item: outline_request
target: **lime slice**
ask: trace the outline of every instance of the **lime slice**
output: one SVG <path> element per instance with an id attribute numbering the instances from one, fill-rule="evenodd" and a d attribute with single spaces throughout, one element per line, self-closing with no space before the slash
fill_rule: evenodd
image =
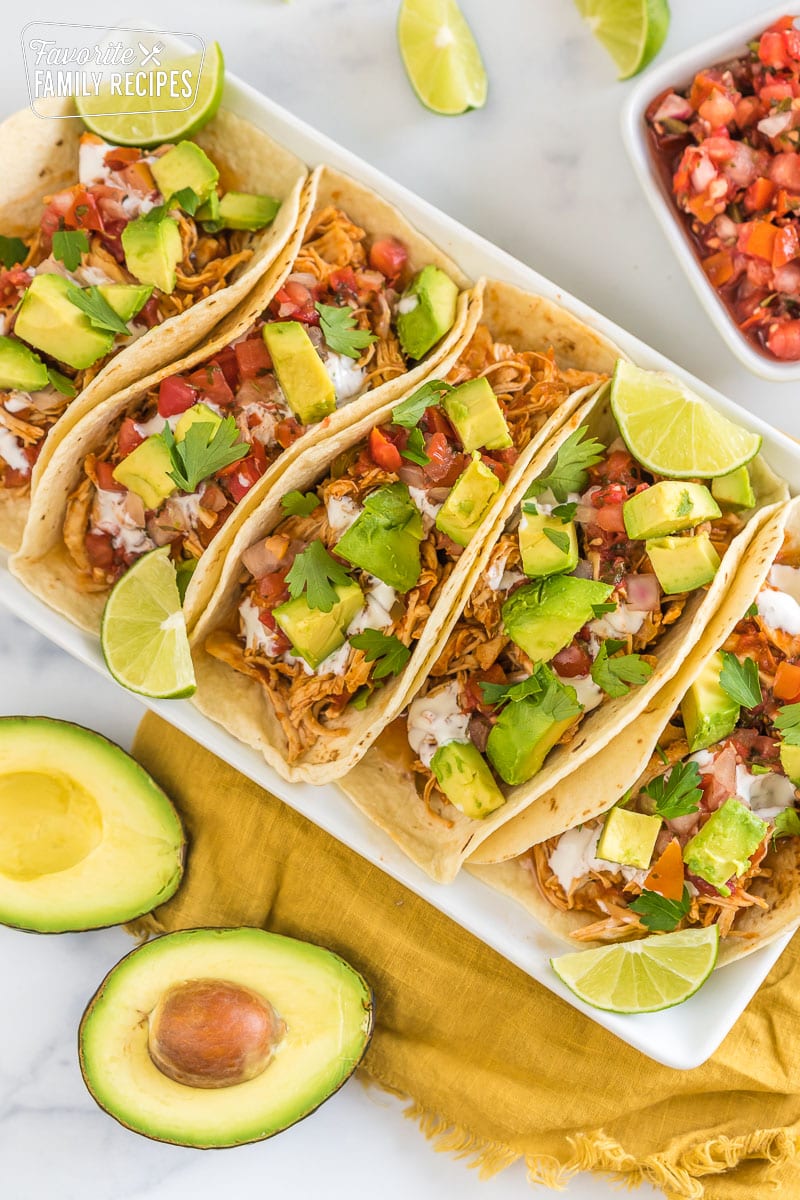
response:
<path id="1" fill-rule="evenodd" d="M 618 359 L 611 384 L 611 407 L 624 441 L 635 458 L 652 473 L 677 478 L 712 478 L 730 473 L 751 460 L 759 451 L 762 441 L 760 436 L 730 421 L 679 381 L 664 373 L 647 371 Z"/>
<path id="2" fill-rule="evenodd" d="M 397 34 L 401 56 L 412 86 L 423 105 L 437 114 L 453 115 L 484 106 L 487 94 L 487 77 L 479 51 L 471 31 L 455 0 L 402 0 L 398 19 Z"/>
<path id="3" fill-rule="evenodd" d="M 618 69 L 618 78 L 627 79 L 639 72 L 650 63 L 663 45 L 669 28 L 670 12 L 667 0 L 576 0 L 577 8 L 586 21 L 594 35 L 610 53 Z"/>
<path id="4" fill-rule="evenodd" d="M 155 95 L 155 87 L 140 89 L 152 94 L 142 96 L 112 96 L 108 90 L 101 89 L 96 95 L 75 97 L 76 108 L 88 129 L 104 139 L 118 145 L 149 146 L 176 141 L 194 134 L 213 118 L 219 108 L 224 84 L 224 63 L 222 51 L 216 42 L 206 48 L 205 55 L 195 54 L 164 61 L 150 72 L 165 71 L 191 72 L 191 83 L 194 88 L 200 70 L 200 78 L 195 97 L 189 108 L 186 99 Z M 148 105 L 151 110 L 142 112 Z"/>
<path id="5" fill-rule="evenodd" d="M 130 690 L 152 698 L 182 698 L 193 694 L 196 688 L 194 671 L 174 568 L 169 557 L 169 546 L 164 546 L 144 555 L 124 574 L 111 591 L 104 609 L 101 631 L 101 645 L 106 664 L 114 679 Z"/>
<path id="6" fill-rule="evenodd" d="M 718 950 L 718 927 L 712 926 L 646 937 L 640 940 L 568 954 L 549 961 L 563 983 L 583 1001 L 595 1008 L 622 1014 L 634 1014 L 658 1011 L 682 1003 L 695 993 L 709 976 L 716 963 Z"/>

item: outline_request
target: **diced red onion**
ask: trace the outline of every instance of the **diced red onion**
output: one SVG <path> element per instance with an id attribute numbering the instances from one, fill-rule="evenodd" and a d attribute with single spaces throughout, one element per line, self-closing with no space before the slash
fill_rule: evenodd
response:
<path id="1" fill-rule="evenodd" d="M 624 583 L 627 596 L 627 606 L 636 611 L 655 612 L 660 608 L 661 592 L 659 583 L 655 574 L 631 574 L 625 576 Z"/>
<path id="2" fill-rule="evenodd" d="M 279 537 L 271 537 L 259 541 L 246 549 L 242 555 L 242 562 L 245 567 L 256 578 L 271 574 L 285 565 L 287 544 L 285 538 Z"/>

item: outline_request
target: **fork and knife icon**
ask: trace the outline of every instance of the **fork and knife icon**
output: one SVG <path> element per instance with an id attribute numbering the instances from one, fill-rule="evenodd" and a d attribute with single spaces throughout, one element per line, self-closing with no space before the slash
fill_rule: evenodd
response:
<path id="1" fill-rule="evenodd" d="M 154 43 L 153 47 L 149 51 L 145 44 L 139 41 L 138 46 L 142 54 L 141 67 L 147 66 L 151 63 L 157 67 L 161 65 L 157 55 L 163 52 L 164 46 L 158 42 Z"/>

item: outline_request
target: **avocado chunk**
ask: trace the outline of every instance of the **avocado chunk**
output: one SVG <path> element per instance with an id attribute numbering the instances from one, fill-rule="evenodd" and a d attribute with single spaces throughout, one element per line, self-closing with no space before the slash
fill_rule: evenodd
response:
<path id="1" fill-rule="evenodd" d="M 128 322 L 137 314 L 147 301 L 152 293 L 152 287 L 144 285 L 114 284 L 103 284 L 98 286 L 98 291 L 114 311 L 123 321 Z"/>
<path id="2" fill-rule="evenodd" d="M 205 153 L 196 143 L 189 141 L 181 141 L 163 155 L 156 158 L 150 165 L 151 172 L 158 188 L 164 198 L 168 199 L 181 190 L 191 188 L 203 203 L 215 188 L 219 178 L 219 171 Z"/>
<path id="3" fill-rule="evenodd" d="M 785 742 L 782 742 L 779 749 L 781 765 L 785 774 L 796 787 L 800 787 L 800 746 L 791 745 Z"/>
<path id="4" fill-rule="evenodd" d="M 467 546 L 486 516 L 495 497 L 501 490 L 500 481 L 493 471 L 483 463 L 478 454 L 474 451 L 472 460 L 456 481 L 436 517 L 436 528 L 461 546 Z"/>
<path id="5" fill-rule="evenodd" d="M 511 786 L 526 782 L 538 773 L 550 751 L 580 716 L 581 710 L 575 689 L 559 680 L 552 672 L 547 672 L 552 681 L 545 697 L 528 697 L 508 703 L 502 710 L 488 737 L 486 750 L 488 758 L 502 779 Z"/>
<path id="6" fill-rule="evenodd" d="M 737 511 L 753 508 L 757 502 L 750 478 L 747 466 L 745 465 L 727 475 L 714 478 L 711 485 L 712 496 L 723 509 Z"/>
<path id="7" fill-rule="evenodd" d="M 176 443 L 184 440 L 190 427 L 195 424 L 201 423 L 210 425 L 207 441 L 210 442 L 223 419 L 205 404 L 201 402 L 193 405 L 184 411 L 175 427 L 174 434 Z"/>
<path id="8" fill-rule="evenodd" d="M 444 410 L 459 436 L 465 452 L 469 453 L 482 448 L 489 450 L 512 447 L 513 442 L 499 402 L 487 378 L 482 376 L 462 384 L 446 395 L 442 403 Z"/>
<path id="9" fill-rule="evenodd" d="M 615 806 L 607 813 L 597 846 L 596 857 L 611 862 L 643 869 L 649 868 L 655 844 L 662 824 L 662 817 L 647 815 Z"/>
<path id="10" fill-rule="evenodd" d="M 572 571 L 578 563 L 579 555 L 576 527 L 574 521 L 563 522 L 558 518 L 542 512 L 527 512 L 523 510 L 518 530 L 518 537 L 524 573 L 530 577 L 542 577 Z"/>
<path id="11" fill-rule="evenodd" d="M 170 453 L 160 434 L 155 434 L 148 437 L 119 463 L 112 472 L 113 478 L 141 498 L 147 510 L 155 509 L 176 490 L 177 485 L 168 473 L 173 469 Z"/>
<path id="12" fill-rule="evenodd" d="M 235 192 L 226 192 L 219 201 L 217 220 L 223 228 L 238 230 L 258 230 L 270 224 L 274 219 L 281 206 L 281 202 L 269 196 Z"/>
<path id="13" fill-rule="evenodd" d="M 40 358 L 27 346 L 13 338 L 0 335 L 0 388 L 4 389 L 31 392 L 42 390 L 50 384 L 47 368 Z"/>
<path id="14" fill-rule="evenodd" d="M 594 618 L 593 606 L 605 602 L 613 589 L 612 585 L 565 575 L 556 575 L 536 583 L 520 587 L 503 603 L 502 614 L 505 632 L 534 662 L 547 662 L 568 645 L 583 626 Z"/>
<path id="15" fill-rule="evenodd" d="M 474 819 L 481 819 L 505 804 L 506 799 L 495 781 L 490 769 L 475 745 L 471 742 L 454 742 L 441 745 L 434 754 L 430 765 L 440 787 L 451 803 L 468 817 Z"/>
<path id="16" fill-rule="evenodd" d="M 662 589 L 666 594 L 676 594 L 694 590 L 711 582 L 714 578 L 720 565 L 720 559 L 706 531 L 689 537 L 665 537 L 646 540 L 645 548 Z"/>
<path id="17" fill-rule="evenodd" d="M 98 734 L 68 722 L 39 717 L 8 717 L 0 719 L 0 922 L 31 931 L 53 933 L 97 928 L 130 921 L 169 899 L 178 888 L 183 870 L 184 838 L 180 821 L 167 796 L 130 756 Z"/>
<path id="18" fill-rule="evenodd" d="M 159 220 L 153 220 L 148 214 L 129 222 L 122 231 L 121 240 L 127 269 L 143 284 L 149 284 L 167 294 L 172 292 L 176 285 L 176 267 L 184 256 L 178 223 L 173 217 L 163 217 Z"/>
<path id="19" fill-rule="evenodd" d="M 373 1026 L 373 995 L 362 977 L 340 957 L 325 949 L 259 928 L 185 930 L 156 938 L 130 953 L 109 973 L 83 1015 L 79 1033 L 79 1057 L 84 1080 L 95 1101 L 126 1127 L 154 1139 L 199 1148 L 234 1146 L 270 1137 L 305 1117 L 337 1090 L 355 1070 L 367 1049 Z M 187 1068 L 208 1078 L 203 1086 L 175 1081 Z"/>
<path id="20" fill-rule="evenodd" d="M 400 592 L 405 593 L 415 586 L 421 573 L 420 544 L 424 535 L 420 513 L 412 501 L 406 484 L 398 482 L 377 489 L 366 497 L 363 510 L 335 546 L 335 553 Z"/>
<path id="21" fill-rule="evenodd" d="M 706 748 L 728 736 L 734 729 L 739 719 L 740 707 L 721 686 L 720 677 L 724 662 L 721 652 L 717 652 L 707 662 L 698 676 L 681 699 L 680 708 L 690 752 L 695 752 Z"/>
<path id="22" fill-rule="evenodd" d="M 302 658 L 314 669 L 345 642 L 347 629 L 354 617 L 364 605 L 363 593 L 356 583 L 335 587 L 337 599 L 328 613 L 310 607 L 304 595 L 287 601 L 273 610 L 274 619 L 292 643 L 293 653 Z"/>
<path id="23" fill-rule="evenodd" d="M 336 395 L 334 385 L 304 326 L 297 321 L 284 322 L 268 322 L 262 328 L 262 336 L 273 363 L 273 367 L 286 400 L 302 425 L 316 424 L 336 409 Z"/>
<path id="24" fill-rule="evenodd" d="M 623 505 L 623 518 L 628 538 L 636 540 L 657 538 L 692 528 L 701 523 L 715 519 L 721 515 L 721 511 L 708 488 L 703 485 L 684 481 L 663 480 L 628 499 Z"/>
<path id="25" fill-rule="evenodd" d="M 397 312 L 396 327 L 403 354 L 412 359 L 419 360 L 449 331 L 455 320 L 458 292 L 458 287 L 446 273 L 434 265 L 426 265 L 414 278 L 401 299 Z M 417 302 L 411 307 L 413 297 Z"/>
<path id="26" fill-rule="evenodd" d="M 110 352 L 114 341 L 114 333 L 95 329 L 86 315 L 67 297 L 80 289 L 61 276 L 53 274 L 42 274 L 33 278 L 21 301 L 14 328 L 15 335 L 48 355 L 77 369 L 85 369 Z"/>
<path id="27" fill-rule="evenodd" d="M 216 191 L 212 191 L 205 202 L 198 208 L 195 214 L 196 220 L 212 227 L 212 231 L 220 228 L 219 215 L 220 198 Z"/>
<path id="28" fill-rule="evenodd" d="M 714 886 L 721 895 L 728 896 L 731 890 L 725 885 L 729 879 L 740 876 L 748 869 L 750 858 L 759 846 L 769 826 L 736 798 L 730 797 L 720 808 L 713 812 L 707 821 L 685 846 L 682 859 L 690 872 Z"/>

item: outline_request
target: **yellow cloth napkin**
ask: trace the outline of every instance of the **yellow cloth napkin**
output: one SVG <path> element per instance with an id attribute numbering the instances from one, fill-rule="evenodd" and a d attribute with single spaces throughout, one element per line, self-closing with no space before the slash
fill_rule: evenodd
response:
<path id="1" fill-rule="evenodd" d="M 712 1061 L 694 1071 L 676 1072 L 657 1065 L 569 1007 L 429 905 L 158 718 L 148 714 L 139 730 L 133 752 L 176 802 L 190 838 L 186 880 L 177 895 L 136 929 L 160 932 L 196 926 L 255 925 L 328 946 L 355 965 L 371 983 L 376 997 L 376 1032 L 363 1067 L 374 1082 L 410 1098 L 408 1112 L 439 1149 L 459 1154 L 488 1175 L 524 1157 L 531 1181 L 559 1188 L 578 1170 L 609 1173 L 631 1184 L 648 1180 L 671 1199 L 754 1200 L 769 1195 L 776 1183 L 791 1200 L 800 1197 L 800 984 L 797 937 Z"/>

